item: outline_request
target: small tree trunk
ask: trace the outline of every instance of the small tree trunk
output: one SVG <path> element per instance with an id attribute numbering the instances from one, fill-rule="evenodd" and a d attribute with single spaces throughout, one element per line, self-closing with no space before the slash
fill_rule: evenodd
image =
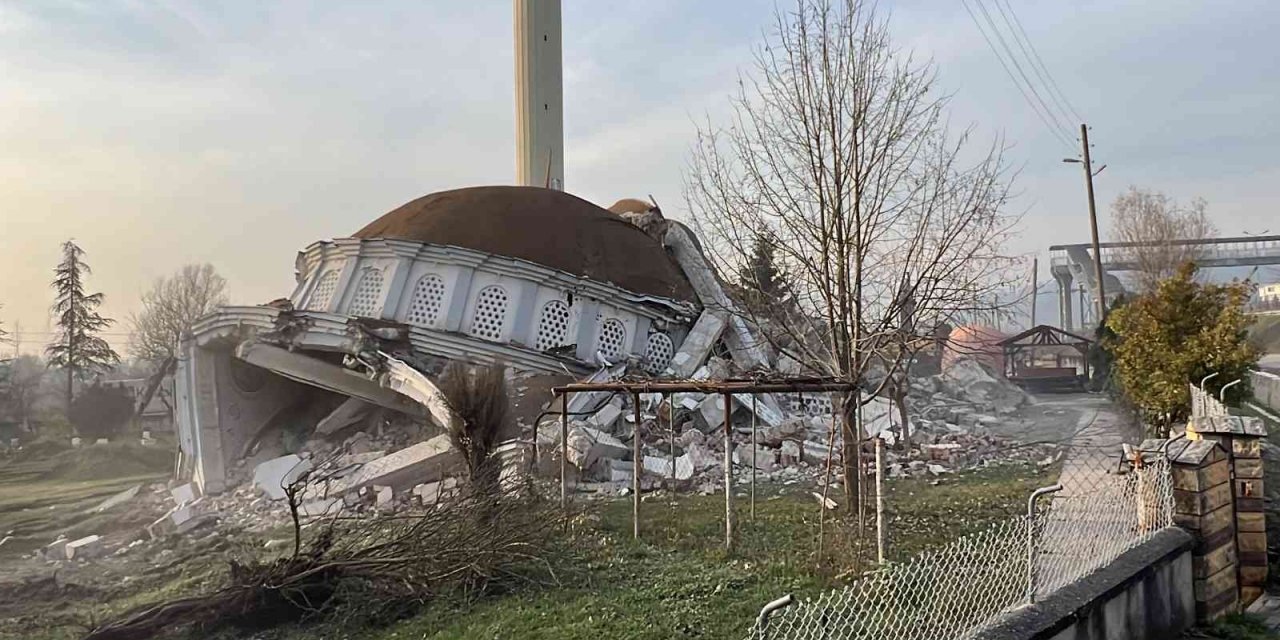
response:
<path id="1" fill-rule="evenodd" d="M 842 465 L 846 512 L 850 514 L 858 513 L 861 494 L 860 471 L 858 467 L 860 457 L 859 446 L 860 436 L 856 433 L 858 426 L 856 422 L 857 399 L 846 393 L 842 398 L 840 410 L 841 415 L 842 451 Z"/>

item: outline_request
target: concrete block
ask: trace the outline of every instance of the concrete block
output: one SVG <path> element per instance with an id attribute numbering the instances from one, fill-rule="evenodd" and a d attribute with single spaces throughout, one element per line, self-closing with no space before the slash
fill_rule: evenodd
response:
<path id="1" fill-rule="evenodd" d="M 446 434 L 441 434 L 426 441 L 415 444 L 368 463 L 356 473 L 348 477 L 341 491 L 353 491 L 366 486 L 379 485 L 392 487 L 394 491 L 405 491 L 418 484 L 439 480 L 463 468 L 461 458 L 453 448 Z"/>
<path id="2" fill-rule="evenodd" d="M 291 454 L 262 462 L 256 467 L 253 476 L 255 486 L 259 487 L 271 500 L 281 500 L 286 497 L 284 488 L 297 480 L 300 476 L 311 468 L 311 460 L 304 460 L 295 454 Z"/>
<path id="3" fill-rule="evenodd" d="M 334 515 L 338 513 L 344 505 L 342 500 L 337 498 L 331 498 L 308 501 L 299 505 L 299 515 L 306 517 L 317 517 Z"/>
<path id="4" fill-rule="evenodd" d="M 780 452 L 781 454 L 781 463 L 785 466 L 793 465 L 801 460 L 801 450 L 799 442 L 792 440 L 784 440 L 781 444 Z"/>
<path id="5" fill-rule="evenodd" d="M 91 535 L 66 543 L 64 550 L 66 560 L 87 559 L 91 559 L 102 555 L 106 552 L 104 541 L 99 535 Z"/>
<path id="6" fill-rule="evenodd" d="M 726 328 L 727 324 L 726 319 L 719 313 L 705 309 L 697 320 L 671 360 L 667 373 L 676 378 L 689 378 L 706 360 L 714 345 Z"/>
<path id="7" fill-rule="evenodd" d="M 723 397 L 719 395 L 707 395 L 699 405 L 699 412 L 703 418 L 709 430 L 722 429 L 724 420 L 724 404 Z"/>
<path id="8" fill-rule="evenodd" d="M 189 483 L 178 486 L 170 490 L 170 494 L 176 504 L 180 506 L 193 502 L 197 496 L 197 490 L 194 484 Z"/>
<path id="9" fill-rule="evenodd" d="M 46 560 L 60 560 L 65 559 L 65 548 L 70 540 L 64 536 L 60 536 L 59 538 L 41 548 L 41 553 Z"/>
<path id="10" fill-rule="evenodd" d="M 604 458 L 625 458 L 630 452 L 629 448 L 616 438 L 604 432 L 590 427 L 581 426 L 571 429 L 568 440 L 568 454 L 569 462 L 580 469 L 584 470 L 590 468 L 595 461 Z"/>
<path id="11" fill-rule="evenodd" d="M 776 466 L 777 462 L 777 451 L 773 449 L 765 447 L 753 447 L 749 442 L 736 447 L 735 453 L 738 460 L 742 465 L 752 466 L 761 471 L 768 472 L 772 471 Z"/>
<path id="12" fill-rule="evenodd" d="M 670 457 L 644 456 L 643 465 L 645 473 L 661 479 L 670 479 L 672 475 L 672 465 Z M 692 461 L 687 456 L 679 456 L 675 462 L 675 479 L 681 481 L 689 480 L 694 474 Z"/>
<path id="13" fill-rule="evenodd" d="M 1258 533 L 1266 533 L 1265 520 L 1265 514 L 1261 512 L 1240 512 L 1236 514 L 1236 520 L 1237 530 L 1241 532 Z"/>
<path id="14" fill-rule="evenodd" d="M 823 443 L 812 441 L 806 441 L 802 444 L 801 455 L 803 461 L 812 466 L 825 466 L 827 461 L 829 455 L 833 465 L 837 465 L 841 464 L 841 454 L 838 448 L 834 451 Z"/>
<path id="15" fill-rule="evenodd" d="M 391 486 L 380 486 L 376 485 L 373 487 L 376 493 L 375 505 L 379 507 L 389 507 L 394 499 L 394 492 Z"/>
<path id="16" fill-rule="evenodd" d="M 603 407 L 595 414 L 589 420 L 593 427 L 600 430 L 608 432 L 612 432 L 615 424 L 621 416 L 623 409 L 621 405 L 621 401 L 615 399 Z"/>
<path id="17" fill-rule="evenodd" d="M 425 506 L 435 505 L 442 500 L 447 499 L 457 487 L 457 480 L 454 478 L 447 478 L 438 481 L 420 484 L 413 488 L 413 494 L 417 496 L 422 504 Z"/>
<path id="18" fill-rule="evenodd" d="M 1174 488 L 1187 491 L 1199 492 L 1224 483 L 1229 480 L 1231 470 L 1230 461 L 1223 459 L 1199 468 L 1178 466 L 1173 467 L 1172 474 Z"/>
<path id="19" fill-rule="evenodd" d="M 704 444 L 700 443 L 694 443 L 687 447 L 685 453 L 681 456 L 677 458 L 677 467 L 681 464 L 680 459 L 685 459 L 692 470 L 696 473 L 720 463 L 719 457 L 708 447 Z"/>
<path id="20" fill-rule="evenodd" d="M 634 471 L 634 464 L 630 461 L 615 459 L 606 459 L 599 461 L 602 463 L 604 479 L 610 482 L 621 483 L 629 483 L 633 477 Z M 648 467 L 648 457 L 644 462 Z"/>

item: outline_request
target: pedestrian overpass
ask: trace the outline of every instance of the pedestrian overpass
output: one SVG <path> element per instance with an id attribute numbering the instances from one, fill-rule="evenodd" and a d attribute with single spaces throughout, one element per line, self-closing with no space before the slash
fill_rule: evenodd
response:
<path id="1" fill-rule="evenodd" d="M 1195 263 L 1201 268 L 1280 265 L 1280 235 L 1269 235 L 1171 241 L 1171 246 L 1193 246 L 1199 255 Z M 1078 279 L 1089 301 L 1096 300 L 1097 280 L 1094 269 L 1092 244 L 1051 245 L 1051 272 L 1058 286 L 1058 297 L 1061 328 L 1072 331 L 1072 283 Z M 1134 271 L 1139 267 L 1133 260 L 1133 248 L 1162 245 L 1166 243 L 1118 242 L 1108 242 L 1099 244 L 1108 305 L 1123 289 L 1121 282 L 1112 272 Z M 1094 322 L 1095 305 L 1082 302 L 1081 314 L 1085 322 Z"/>

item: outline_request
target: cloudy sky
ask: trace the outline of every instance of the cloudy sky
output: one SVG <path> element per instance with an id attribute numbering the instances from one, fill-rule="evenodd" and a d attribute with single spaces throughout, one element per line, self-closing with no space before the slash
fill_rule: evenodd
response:
<path id="1" fill-rule="evenodd" d="M 25 350 L 48 339 L 49 281 L 61 241 L 74 237 L 95 269 L 89 287 L 107 294 L 106 314 L 123 319 L 150 282 L 188 262 L 211 262 L 227 277 L 234 302 L 261 303 L 291 291 L 294 253 L 314 240 L 348 235 L 379 214 L 424 193 L 463 185 L 512 183 L 514 172 L 512 11 L 509 0 L 382 2 L 196 2 L 192 0 L 0 0 L 0 319 L 11 332 L 20 323 Z M 1279 3 L 1267 0 L 1009 1 L 1060 89 L 1090 124 L 1096 162 L 1109 165 L 1097 180 L 1104 236 L 1110 201 L 1130 183 L 1162 190 L 1182 200 L 1204 196 L 1223 235 L 1280 231 L 1274 207 L 1280 179 Z M 564 0 L 566 189 L 605 206 L 617 198 L 653 194 L 669 214 L 682 217 L 681 178 L 697 119 L 723 117 L 727 95 L 770 21 L 773 0 Z M 951 120 L 987 138 L 1004 134 L 1017 175 L 1015 209 L 1026 214 L 1016 253 L 1043 252 L 1049 244 L 1088 240 L 1081 171 L 1060 161 L 1078 151 L 1053 135 L 1027 105 L 961 4 L 950 0 L 886 1 L 900 45 L 937 61 L 942 87 L 952 95 Z"/>

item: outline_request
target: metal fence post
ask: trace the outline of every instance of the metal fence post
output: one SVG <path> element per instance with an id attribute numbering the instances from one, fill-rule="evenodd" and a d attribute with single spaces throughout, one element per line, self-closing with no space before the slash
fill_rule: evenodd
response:
<path id="1" fill-rule="evenodd" d="M 643 470 L 643 461 L 641 443 L 641 420 L 640 393 L 635 391 L 632 395 L 634 424 L 633 433 L 633 515 L 633 539 L 638 540 L 640 529 L 641 477 Z"/>
<path id="2" fill-rule="evenodd" d="M 790 593 L 779 598 L 764 605 L 757 617 L 755 627 L 755 635 L 756 640 L 765 640 L 767 627 L 770 616 L 776 611 L 791 605 L 793 602 L 793 597 Z"/>
<path id="3" fill-rule="evenodd" d="M 883 483 L 884 469 L 884 440 L 878 436 L 874 439 L 875 447 L 875 481 L 877 562 L 883 566 L 886 556 L 886 545 L 887 527 L 885 519 Z"/>
<path id="4" fill-rule="evenodd" d="M 561 395 L 561 427 L 560 434 L 561 444 L 560 477 L 560 500 L 562 510 L 567 509 L 568 494 L 567 487 L 568 465 L 567 456 L 568 448 L 567 439 L 568 433 L 570 393 L 566 392 Z"/>
<path id="5" fill-rule="evenodd" d="M 725 497 L 725 548 L 731 550 L 733 546 L 734 525 L 733 520 L 732 455 L 732 441 L 731 437 L 732 427 L 731 421 L 732 405 L 732 395 L 724 392 L 723 397 L 724 422 L 723 426 L 724 452 L 723 460 L 724 468 L 723 474 Z"/>
<path id="6" fill-rule="evenodd" d="M 1033 491 L 1028 499 L 1027 510 L 1027 542 L 1028 574 L 1027 597 L 1028 604 L 1033 604 L 1035 600 L 1036 559 L 1035 548 L 1035 502 L 1041 496 L 1063 490 L 1063 485 L 1055 484 L 1048 487 L 1039 488 Z"/>

